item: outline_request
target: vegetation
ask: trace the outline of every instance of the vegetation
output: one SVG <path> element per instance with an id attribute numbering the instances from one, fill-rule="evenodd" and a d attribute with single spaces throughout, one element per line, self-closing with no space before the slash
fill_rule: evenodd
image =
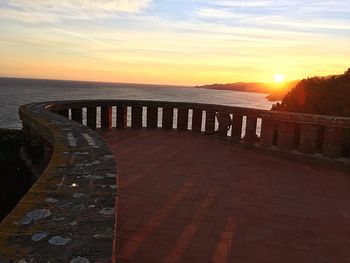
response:
<path id="1" fill-rule="evenodd" d="M 20 155 L 20 150 L 24 143 L 23 133 L 19 130 L 0 129 L 0 169 L 1 173 L 0 181 L 1 179 L 0 188 L 0 221 L 10 212 L 19 200 L 27 191 L 30 187 L 32 182 L 32 174 L 21 160 Z"/>
<path id="2" fill-rule="evenodd" d="M 314 77 L 301 80 L 293 89 L 286 94 L 281 103 L 277 103 L 272 106 L 272 110 L 281 111 L 299 112 L 304 113 L 327 115 L 344 116 L 350 116 L 350 67 L 344 74 L 330 77 Z"/>

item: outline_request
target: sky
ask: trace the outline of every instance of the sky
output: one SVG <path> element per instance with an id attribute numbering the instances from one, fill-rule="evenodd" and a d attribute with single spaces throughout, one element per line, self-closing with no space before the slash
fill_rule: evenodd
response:
<path id="1" fill-rule="evenodd" d="M 286 75 L 286 80 L 292 80 L 318 75 L 340 74 L 350 67 L 350 0 L 330 1 L 306 0 L 175 0 L 0 0 L 0 76 L 106 81 L 132 83 L 172 84 L 177 85 L 196 85 L 216 83 L 249 82 L 271 82 L 276 74 Z"/>

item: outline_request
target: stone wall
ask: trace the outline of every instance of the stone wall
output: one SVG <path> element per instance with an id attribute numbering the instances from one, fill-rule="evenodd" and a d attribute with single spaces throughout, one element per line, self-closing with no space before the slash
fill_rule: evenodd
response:
<path id="1" fill-rule="evenodd" d="M 295 156 L 324 161 L 329 160 L 348 165 L 350 148 L 347 138 L 350 133 L 350 118 L 330 116 L 280 112 L 216 105 L 190 103 L 146 101 L 110 100 L 96 100 L 94 101 L 74 101 L 52 105 L 51 110 L 55 111 L 80 123 L 84 122 L 82 112 L 86 113 L 86 125 L 95 130 L 99 122 L 102 129 L 121 128 L 162 128 L 170 130 L 201 132 L 208 135 L 216 135 L 230 140 L 234 143 L 266 150 L 287 153 Z M 96 117 L 99 109 L 99 118 Z"/>
<path id="2" fill-rule="evenodd" d="M 114 250 L 116 215 L 116 165 L 113 155 L 105 143 L 95 131 L 52 112 L 46 110 L 47 103 L 38 103 L 20 107 L 20 115 L 24 125 L 26 133 L 49 141 L 53 147 L 53 153 L 48 166 L 29 191 L 0 225 L 0 262 L 111 262 Z"/>

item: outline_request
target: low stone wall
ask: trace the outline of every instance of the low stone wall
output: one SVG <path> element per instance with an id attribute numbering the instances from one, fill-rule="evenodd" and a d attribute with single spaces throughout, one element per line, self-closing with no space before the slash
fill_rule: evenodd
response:
<path id="1" fill-rule="evenodd" d="M 95 129 L 99 126 L 103 129 L 144 128 L 161 128 L 169 130 L 200 132 L 211 135 L 216 135 L 230 140 L 234 143 L 243 145 L 247 147 L 253 147 L 295 156 L 302 158 L 326 161 L 348 165 L 350 161 L 350 118 L 320 115 L 280 112 L 218 105 L 172 102 L 115 100 L 97 100 L 93 101 L 67 101 L 62 104 L 53 104 L 50 109 L 66 117 Z"/>
<path id="2" fill-rule="evenodd" d="M 113 155 L 105 143 L 96 132 L 83 125 L 77 123 L 47 110 L 48 103 L 36 103 L 20 107 L 20 115 L 23 122 L 25 135 L 37 141 L 41 138 L 50 142 L 53 147 L 53 154 L 47 167 L 29 191 L 0 225 L 0 262 L 112 262 L 115 246 L 116 202 L 116 165 Z"/>

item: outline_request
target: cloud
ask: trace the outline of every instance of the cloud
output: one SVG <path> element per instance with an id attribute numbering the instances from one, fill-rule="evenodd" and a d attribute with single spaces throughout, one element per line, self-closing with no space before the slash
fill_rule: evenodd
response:
<path id="1" fill-rule="evenodd" d="M 215 8 L 199 8 L 199 9 L 195 11 L 195 15 L 199 17 L 208 18 L 230 19 L 239 18 L 237 19 L 242 19 L 246 16 L 243 14 L 239 14 L 231 12 L 230 11 L 230 10 Z"/>
<path id="2" fill-rule="evenodd" d="M 103 18 L 118 16 L 118 14 L 125 13 L 135 13 L 140 12 L 147 8 L 151 4 L 152 0 L 37 0 L 34 2 L 30 0 L 5 0 L 3 4 L 0 7 L 0 18 L 18 20 L 26 22 L 54 21 L 58 21 L 66 19 L 80 19 Z"/>
<path id="3" fill-rule="evenodd" d="M 303 1 L 284 1 L 284 0 L 272 2 L 273 1 L 231 1 L 219 0 L 205 6 L 198 7 L 193 13 L 193 17 L 214 24 L 224 24 L 230 26 L 249 26 L 257 28 L 265 27 L 274 30 L 278 29 L 286 31 L 319 33 L 321 31 L 326 34 L 334 33 L 333 30 L 342 31 L 349 31 L 350 9 L 349 3 L 342 1 L 335 2 L 312 0 L 306 3 Z"/>
<path id="4" fill-rule="evenodd" d="M 218 0 L 214 2 L 215 4 L 215 5 L 227 7 L 262 7 L 267 6 L 274 3 L 273 2 L 273 1 L 234 1 L 222 0 Z"/>

